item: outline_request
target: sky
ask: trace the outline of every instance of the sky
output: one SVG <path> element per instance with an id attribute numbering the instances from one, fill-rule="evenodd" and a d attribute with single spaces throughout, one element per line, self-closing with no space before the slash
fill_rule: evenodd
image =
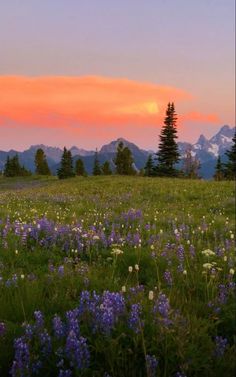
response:
<path id="1" fill-rule="evenodd" d="M 0 150 L 23 150 L 34 144 L 43 144 L 62 147 L 75 145 L 87 149 L 93 149 L 122 136 L 143 148 L 157 150 L 159 137 L 168 101 L 174 102 L 178 118 L 178 140 L 193 142 L 202 134 L 211 138 L 224 124 L 235 125 L 235 0 L 229 0 L 85 0 L 0 0 Z"/>

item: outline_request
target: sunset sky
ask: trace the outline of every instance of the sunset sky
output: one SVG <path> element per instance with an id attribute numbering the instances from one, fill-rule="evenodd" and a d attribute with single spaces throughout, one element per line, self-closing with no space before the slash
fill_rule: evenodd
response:
<path id="1" fill-rule="evenodd" d="M 195 142 L 200 134 L 210 137 L 224 124 L 235 125 L 235 75 L 234 70 L 235 60 L 234 37 L 235 31 L 234 0 L 61 0 L 0 0 L 0 150 L 12 149 L 23 150 L 33 144 L 43 144 L 61 147 L 75 145 L 82 148 L 93 149 L 119 137 L 123 137 L 146 149 L 157 149 L 158 139 L 167 103 L 174 100 L 178 117 L 178 128 L 179 140 Z"/>

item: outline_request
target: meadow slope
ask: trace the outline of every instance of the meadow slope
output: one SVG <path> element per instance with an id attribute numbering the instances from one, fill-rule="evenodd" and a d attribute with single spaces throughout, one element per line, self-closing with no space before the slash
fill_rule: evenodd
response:
<path id="1" fill-rule="evenodd" d="M 0 179 L 0 375 L 18 377 L 36 376 L 65 377 L 76 376 L 113 377 L 232 376 L 235 370 L 235 188 L 234 182 L 214 182 L 210 181 L 111 176 L 102 177 L 75 178 L 62 181 L 53 178 Z"/>

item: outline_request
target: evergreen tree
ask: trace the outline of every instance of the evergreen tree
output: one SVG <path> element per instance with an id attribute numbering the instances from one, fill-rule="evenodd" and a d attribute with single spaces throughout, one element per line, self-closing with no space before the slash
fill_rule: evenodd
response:
<path id="1" fill-rule="evenodd" d="M 214 176 L 213 176 L 215 180 L 219 181 L 223 179 L 224 177 L 224 170 L 223 165 L 221 161 L 221 157 L 219 155 L 217 161 L 217 163 L 216 164 Z"/>
<path id="2" fill-rule="evenodd" d="M 119 174 L 123 174 L 124 168 L 124 154 L 123 156 L 124 145 L 122 141 L 118 144 L 117 148 L 117 152 L 114 161 L 115 166 L 116 164 L 116 173 Z"/>
<path id="3" fill-rule="evenodd" d="M 35 154 L 35 170 L 36 174 L 43 175 L 51 175 L 51 174 L 47 161 L 46 156 L 43 150 L 44 149 L 38 148 Z"/>
<path id="4" fill-rule="evenodd" d="M 190 146 L 185 152 L 185 156 L 183 160 L 183 173 L 185 177 L 192 179 L 200 178 L 199 176 L 200 162 L 196 157 L 192 156 L 192 151 Z"/>
<path id="5" fill-rule="evenodd" d="M 132 153 L 128 147 L 125 147 L 123 151 L 123 155 L 124 169 L 123 174 L 126 175 L 135 175 L 136 173 L 136 172 L 133 167 L 134 160 L 132 154 Z"/>
<path id="6" fill-rule="evenodd" d="M 102 166 L 102 174 L 105 175 L 111 175 L 112 173 L 110 166 L 110 165 L 109 161 L 105 161 L 103 165 Z"/>
<path id="7" fill-rule="evenodd" d="M 97 148 L 94 156 L 93 174 L 93 175 L 98 176 L 96 175 L 101 175 L 101 171 L 100 162 L 99 163 Z"/>
<path id="8" fill-rule="evenodd" d="M 153 176 L 154 174 L 154 165 L 152 156 L 151 153 L 148 157 L 146 164 L 144 168 L 144 175 L 147 176 Z"/>
<path id="9" fill-rule="evenodd" d="M 8 155 L 7 158 L 4 169 L 4 176 L 9 177 L 26 176 L 31 175 L 31 172 L 26 169 L 25 167 L 20 165 L 18 156 L 17 154 L 11 158 Z"/>
<path id="10" fill-rule="evenodd" d="M 82 159 L 78 159 L 77 161 L 76 159 L 75 170 L 75 174 L 79 176 L 86 176 L 87 174 L 85 170 L 84 164 Z"/>
<path id="11" fill-rule="evenodd" d="M 236 177 L 236 130 L 233 139 L 232 138 L 233 143 L 231 149 L 226 152 L 226 156 L 228 157 L 228 161 L 225 165 L 225 174 L 226 178 L 231 179 L 235 179 Z"/>
<path id="12" fill-rule="evenodd" d="M 114 162 L 116 166 L 116 172 L 117 174 L 126 175 L 133 175 L 136 173 L 134 169 L 133 168 L 133 162 L 134 162 L 132 154 L 129 148 L 124 146 L 123 141 L 119 142 L 117 149 L 117 152 L 115 157 Z"/>
<path id="13" fill-rule="evenodd" d="M 178 146 L 175 140 L 177 137 L 177 131 L 176 126 L 177 116 L 175 110 L 174 103 L 168 103 L 165 120 L 164 121 L 164 125 L 162 128 L 160 138 L 159 149 L 157 153 L 157 157 L 158 163 L 156 168 L 157 172 L 157 175 L 164 176 L 175 176 L 179 173 L 175 168 L 175 164 L 179 161 L 180 155 L 178 150 Z"/>
<path id="14" fill-rule="evenodd" d="M 61 179 L 65 179 L 67 178 L 74 177 L 73 165 L 73 161 L 71 153 L 71 151 L 66 149 L 66 147 L 64 147 L 63 154 L 61 159 L 61 163 L 60 167 L 57 172 L 58 178 Z"/>

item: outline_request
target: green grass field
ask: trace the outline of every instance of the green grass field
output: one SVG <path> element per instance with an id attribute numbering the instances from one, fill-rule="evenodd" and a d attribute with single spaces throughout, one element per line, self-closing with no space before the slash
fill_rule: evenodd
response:
<path id="1" fill-rule="evenodd" d="M 209 181 L 112 176 L 100 177 L 76 178 L 60 181 L 55 178 L 0 179 L 0 376 L 57 376 L 64 377 L 77 376 L 126 377 L 234 376 L 235 365 L 235 187 L 233 182 L 213 182 Z"/>

